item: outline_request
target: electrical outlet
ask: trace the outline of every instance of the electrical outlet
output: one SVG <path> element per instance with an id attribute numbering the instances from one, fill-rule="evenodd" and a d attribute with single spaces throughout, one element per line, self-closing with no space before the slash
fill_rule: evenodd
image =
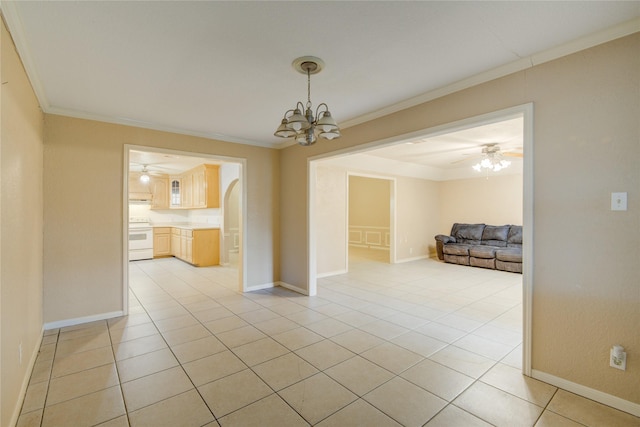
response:
<path id="1" fill-rule="evenodd" d="M 610 351 L 610 367 L 622 370 L 626 370 L 626 353 L 622 347 L 615 345 Z"/>

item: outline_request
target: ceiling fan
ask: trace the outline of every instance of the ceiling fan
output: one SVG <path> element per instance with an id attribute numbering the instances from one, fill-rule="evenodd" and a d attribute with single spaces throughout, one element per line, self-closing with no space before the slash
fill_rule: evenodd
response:
<path id="1" fill-rule="evenodd" d="M 523 158 L 523 152 L 513 151 L 502 151 L 498 143 L 487 143 L 482 145 L 481 153 L 473 155 L 464 154 L 469 157 L 463 159 L 457 160 L 451 163 L 453 164 L 480 159 L 487 158 L 492 158 L 496 159 L 504 157 L 508 157 Z"/>

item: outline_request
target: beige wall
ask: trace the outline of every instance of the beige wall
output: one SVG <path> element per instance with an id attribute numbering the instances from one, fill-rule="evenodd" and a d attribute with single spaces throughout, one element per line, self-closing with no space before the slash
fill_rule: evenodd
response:
<path id="1" fill-rule="evenodd" d="M 317 165 L 316 171 L 315 214 L 317 274 L 322 275 L 327 275 L 343 273 L 347 271 L 346 259 L 347 255 L 347 171 L 341 168 L 322 165 Z"/>
<path id="2" fill-rule="evenodd" d="M 431 252 L 435 252 L 435 243 L 434 236 L 438 234 L 440 194 L 439 183 L 433 181 L 415 178 L 403 177 L 396 177 L 396 260 L 400 262 L 420 257 L 429 257 Z"/>
<path id="3" fill-rule="evenodd" d="M 372 178 L 353 175 L 349 177 L 349 226 L 374 227 L 390 227 L 390 189 L 391 181 L 384 179 Z"/>
<path id="4" fill-rule="evenodd" d="M 43 197 L 42 176 L 43 154 L 43 116 L 9 34 L 2 21 L 0 39 L 1 86 L 0 109 L 0 181 L 1 185 L 0 212 L 0 302 L 1 347 L 0 362 L 1 391 L 0 425 L 9 426 L 16 420 L 23 392 L 29 379 L 31 364 L 38 352 L 42 329 L 42 303 Z M 19 348 L 22 344 L 22 363 L 19 359 Z"/>
<path id="5" fill-rule="evenodd" d="M 640 129 L 638 125 L 640 114 L 640 33 L 632 35 L 489 82 L 344 130 L 342 139 L 322 142 L 310 147 L 291 146 L 282 152 L 281 208 L 287 207 L 281 216 L 282 281 L 307 288 L 307 261 L 306 182 L 307 158 L 347 147 L 380 140 L 531 102 L 534 106 L 534 172 L 533 358 L 532 369 L 636 403 L 640 403 L 640 363 L 631 363 L 640 359 L 640 292 L 637 284 L 640 273 L 640 215 L 639 192 Z M 630 361 L 625 372 L 608 368 L 608 350 L 616 342 L 626 347 Z M 626 212 L 610 212 L 609 207 L 611 191 L 628 191 L 630 209 Z"/>
<path id="6" fill-rule="evenodd" d="M 125 144 L 164 148 L 247 159 L 247 202 L 248 228 L 245 232 L 247 236 L 248 286 L 257 286 L 279 280 L 278 215 L 279 160 L 277 150 L 221 142 L 207 139 L 46 114 L 45 119 L 44 184 L 44 284 L 45 290 L 44 321 L 51 322 L 115 312 L 122 309 L 123 245 L 122 236 L 123 224 L 123 156 Z"/>
<path id="7" fill-rule="evenodd" d="M 483 223 L 493 225 L 513 224 L 522 225 L 523 217 L 523 180 L 522 175 L 493 175 L 488 178 L 479 178 L 445 181 L 440 183 L 440 224 L 439 229 L 441 234 L 448 234 L 453 223 Z"/>

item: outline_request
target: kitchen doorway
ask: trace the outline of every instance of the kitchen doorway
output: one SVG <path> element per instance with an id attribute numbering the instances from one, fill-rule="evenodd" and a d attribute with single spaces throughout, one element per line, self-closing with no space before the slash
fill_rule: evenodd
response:
<path id="1" fill-rule="evenodd" d="M 246 179 L 246 160 L 203 153 L 196 153 L 142 146 L 125 145 L 124 153 L 123 238 L 123 311 L 128 314 L 129 262 L 152 262 L 161 258 L 175 257 L 187 263 L 203 269 L 227 268 L 231 266 L 234 271 L 229 280 L 236 282 L 235 289 L 242 293 L 246 288 L 246 263 L 244 250 L 246 239 L 246 196 L 243 183 Z M 132 250 L 136 251 L 141 243 L 137 240 L 141 228 L 150 230 L 149 254 L 130 256 Z M 225 255 L 233 252 L 232 265 Z M 225 233 L 232 228 L 234 233 L 225 239 Z M 134 235 L 133 246 L 130 239 Z"/>

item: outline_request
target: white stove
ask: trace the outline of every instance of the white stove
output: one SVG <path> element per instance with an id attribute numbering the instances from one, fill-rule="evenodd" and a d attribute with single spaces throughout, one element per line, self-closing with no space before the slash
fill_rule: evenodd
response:
<path id="1" fill-rule="evenodd" d="M 153 259 L 153 229 L 150 224 L 149 218 L 143 217 L 129 217 L 129 236 L 128 240 L 129 254 L 129 261 L 149 259 Z"/>

